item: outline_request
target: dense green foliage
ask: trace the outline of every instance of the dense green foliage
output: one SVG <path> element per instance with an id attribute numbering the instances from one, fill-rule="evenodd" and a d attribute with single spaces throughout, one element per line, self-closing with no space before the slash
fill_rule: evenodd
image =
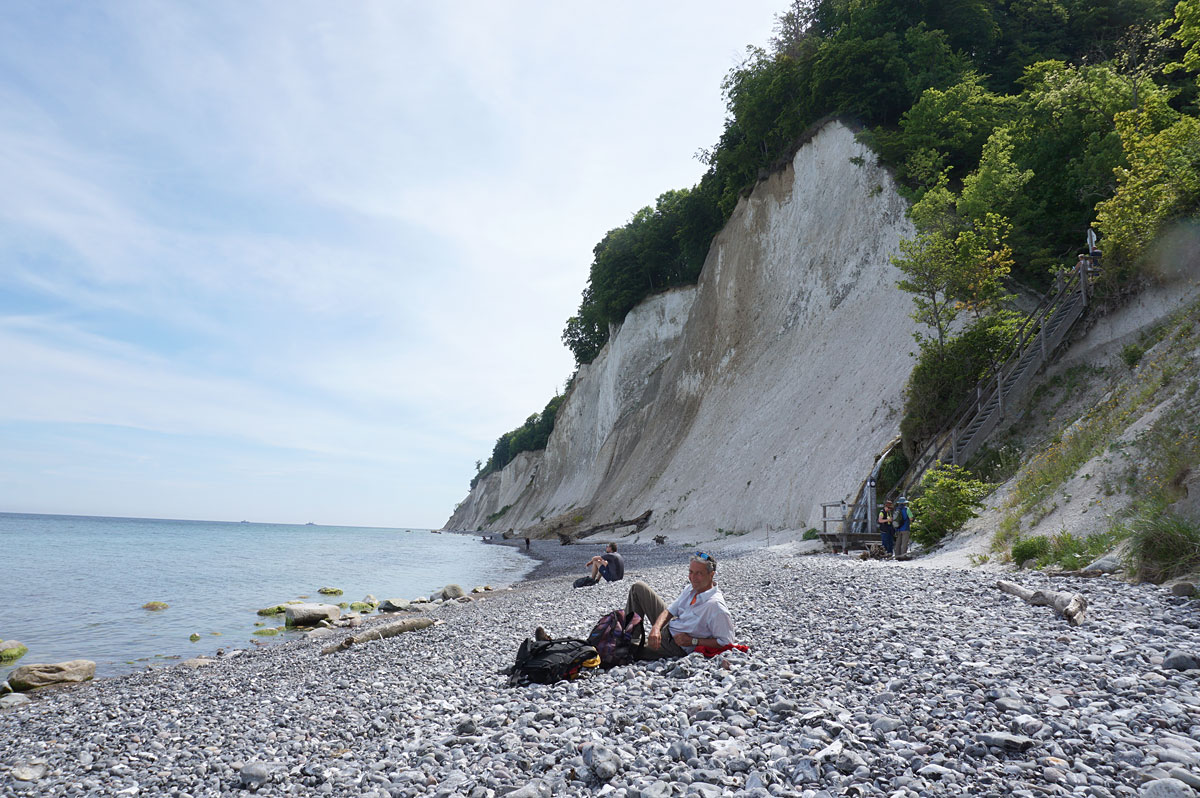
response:
<path id="1" fill-rule="evenodd" d="M 986 183 L 990 176 L 976 172 L 991 140 L 1008 161 L 1007 183 L 993 182 L 977 190 L 981 203 L 960 205 L 956 211 L 968 222 L 952 236 L 959 252 L 990 243 L 1026 280 L 1043 281 L 1048 267 L 1072 259 L 1097 202 L 1114 196 L 1114 171 L 1127 157 L 1113 119 L 1118 112 L 1167 103 L 1174 91 L 1177 108 L 1194 96 L 1194 88 L 1179 74 L 1163 72 L 1168 53 L 1154 27 L 1171 16 L 1170 0 L 1058 0 L 1048 3 L 978 0 L 950 3 L 927 0 L 797 0 L 779 15 L 776 35 L 768 48 L 752 47 L 722 85 L 728 111 L 725 129 L 715 146 L 701 155 L 709 168 L 694 188 L 666 193 L 599 242 L 578 312 L 568 322 L 562 338 L 581 363 L 591 362 L 608 338 L 609 332 L 639 300 L 666 287 L 696 280 L 712 239 L 745 192 L 768 171 L 789 157 L 808 128 L 830 115 L 848 116 L 867 126 L 866 136 L 917 200 L 934 186 L 959 186 L 972 179 Z M 990 227 L 985 214 L 997 215 Z"/>
<path id="2" fill-rule="evenodd" d="M 934 545 L 945 536 L 958 530 L 971 518 L 975 517 L 982 506 L 982 499 L 996 487 L 978 480 L 967 470 L 958 466 L 943 464 L 927 472 L 923 477 L 914 500 L 912 528 L 913 540 L 927 547 Z"/>
<path id="3" fill-rule="evenodd" d="M 532 414 L 521 426 L 500 436 L 487 463 L 481 465 L 471 484 L 472 489 L 484 477 L 493 472 L 502 469 L 518 455 L 523 452 L 544 449 L 554 426 L 558 410 L 564 399 L 564 395 L 556 395 L 547 404 L 541 413 Z"/>
<path id="4" fill-rule="evenodd" d="M 955 411 L 980 380 L 986 377 L 1010 355 L 1014 343 L 1013 336 L 1024 317 L 1012 311 L 998 311 L 969 324 L 962 334 L 951 338 L 939 349 L 933 339 L 924 341 L 907 385 L 905 413 L 901 421 L 901 434 L 905 441 L 913 445 L 944 428 L 954 420 Z"/>
<path id="5" fill-rule="evenodd" d="M 1011 550 L 1011 555 L 1013 562 L 1019 565 L 1023 565 L 1031 560 L 1036 562 L 1048 556 L 1051 549 L 1051 542 L 1049 538 L 1042 536 L 1034 536 L 1028 538 L 1020 539 L 1013 543 Z"/>

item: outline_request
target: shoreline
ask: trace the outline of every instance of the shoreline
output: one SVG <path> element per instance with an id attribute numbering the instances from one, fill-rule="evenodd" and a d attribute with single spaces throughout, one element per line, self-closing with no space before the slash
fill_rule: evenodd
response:
<path id="1" fill-rule="evenodd" d="M 1072 628 L 1044 607 L 1032 607 L 995 589 L 994 574 L 818 555 L 798 557 L 791 546 L 719 551 L 718 579 L 749 653 L 630 665 L 549 686 L 510 688 L 500 673 L 537 624 L 559 637 L 585 635 L 600 614 L 623 604 L 629 583 L 641 578 L 670 600 L 685 584 L 687 551 L 677 544 L 647 551 L 626 545 L 627 579 L 574 590 L 572 564 L 589 545 L 543 552 L 556 575 L 533 578 L 468 603 L 441 605 L 427 612 L 442 624 L 324 656 L 319 650 L 351 630 L 319 640 L 297 640 L 231 655 L 194 669 L 179 665 L 99 680 L 0 711 L 0 793 L 22 796 L 67 794 L 73 785 L 95 795 L 238 794 L 249 785 L 262 795 L 312 794 L 389 796 L 607 794 L 619 796 L 841 794 L 852 787 L 862 796 L 978 794 L 1067 795 L 1081 787 L 1095 795 L 1132 795 L 1147 781 L 1200 775 L 1200 670 L 1178 670 L 1167 662 L 1177 649 L 1200 655 L 1200 626 L 1195 605 L 1158 588 L 1102 578 L 1085 580 L 1022 572 L 1014 578 L 1031 588 L 1080 591 L 1089 597 L 1089 619 Z"/>

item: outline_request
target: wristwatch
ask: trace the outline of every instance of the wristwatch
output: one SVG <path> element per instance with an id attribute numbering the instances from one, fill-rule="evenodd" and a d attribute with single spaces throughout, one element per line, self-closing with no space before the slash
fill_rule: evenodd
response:
<path id="1" fill-rule="evenodd" d="M 693 647 L 697 646 L 699 641 L 697 637 L 692 637 L 691 640 L 691 644 Z"/>

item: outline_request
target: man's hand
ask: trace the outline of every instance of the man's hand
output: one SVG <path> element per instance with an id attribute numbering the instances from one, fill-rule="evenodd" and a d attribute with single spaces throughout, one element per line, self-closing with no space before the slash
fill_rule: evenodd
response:
<path id="1" fill-rule="evenodd" d="M 689 634 L 681 632 L 677 632 L 673 636 L 674 641 L 681 647 L 691 647 L 692 636 Z"/>
<path id="2" fill-rule="evenodd" d="M 662 643 L 661 629 L 657 627 L 652 627 L 647 637 L 647 644 L 651 649 L 656 650 L 660 648 Z"/>

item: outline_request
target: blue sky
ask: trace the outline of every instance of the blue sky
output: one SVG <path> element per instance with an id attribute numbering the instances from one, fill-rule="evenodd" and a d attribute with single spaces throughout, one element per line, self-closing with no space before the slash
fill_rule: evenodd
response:
<path id="1" fill-rule="evenodd" d="M 574 363 L 559 334 L 580 300 L 594 244 L 663 191 L 694 185 L 704 169 L 693 155 L 719 138 L 724 112 L 720 81 L 752 45 L 766 45 L 780 1 L 572 4 L 557 2 L 52 2 L 11 0 L 0 18 L 0 409 L 0 511 L 432 527 L 443 524 L 497 437 L 540 409 L 568 380 Z"/>

